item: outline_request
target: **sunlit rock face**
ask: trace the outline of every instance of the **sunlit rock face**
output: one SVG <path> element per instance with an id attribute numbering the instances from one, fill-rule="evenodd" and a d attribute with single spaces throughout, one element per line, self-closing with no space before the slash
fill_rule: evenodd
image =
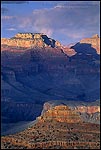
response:
<path id="1" fill-rule="evenodd" d="M 62 47 L 63 52 L 68 56 L 71 57 L 75 55 L 76 55 L 77 52 L 73 49 L 71 48 L 66 47 Z"/>
<path id="2" fill-rule="evenodd" d="M 91 44 L 92 47 L 96 49 L 97 53 L 100 54 L 100 39 L 98 35 L 96 34 L 94 35 L 90 38 L 86 38 L 81 40 L 80 43 L 86 43 Z"/>
<path id="3" fill-rule="evenodd" d="M 100 122 L 100 106 L 99 101 L 95 101 L 95 103 L 91 102 L 92 103 L 81 102 L 81 101 L 79 102 L 78 100 L 78 103 L 73 101 L 63 101 L 64 105 L 62 104 L 62 100 L 60 101 L 57 100 L 55 103 L 55 101 L 51 101 L 44 103 L 43 108 L 40 119 L 42 120 L 46 119 L 51 120 L 51 119 L 55 119 L 61 122 L 81 122 L 79 121 L 89 122 L 97 124 L 101 123 Z"/>
<path id="4" fill-rule="evenodd" d="M 44 33 L 19 33 L 17 34 L 13 37 L 9 39 L 3 38 L 1 40 L 1 44 L 4 45 L 18 47 L 28 48 L 39 47 L 41 48 L 46 47 L 60 47 L 61 45 L 59 41 L 56 41 L 50 38 L 47 37 L 49 36 L 42 34 Z"/>
<path id="5" fill-rule="evenodd" d="M 60 122 L 65 122 L 70 123 L 77 122 L 75 123 L 80 122 L 81 122 L 81 118 L 80 117 L 76 112 L 76 111 L 70 109 L 68 106 L 61 105 L 59 106 L 55 106 L 54 108 L 50 109 L 41 116 L 40 118 L 42 121 L 47 120 L 52 120 L 53 119 Z"/>
<path id="6" fill-rule="evenodd" d="M 100 106 L 79 106 L 76 108 L 78 112 L 85 113 L 92 114 L 97 112 L 100 113 Z"/>

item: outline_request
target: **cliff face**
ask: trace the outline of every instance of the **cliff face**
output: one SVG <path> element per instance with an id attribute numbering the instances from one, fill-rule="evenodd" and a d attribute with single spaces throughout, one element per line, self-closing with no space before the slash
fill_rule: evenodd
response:
<path id="1" fill-rule="evenodd" d="M 2 146 L 3 148 L 10 149 L 8 148 L 15 149 L 62 149 L 99 149 L 100 147 L 100 141 L 99 143 L 100 137 L 100 125 L 95 124 L 91 123 L 82 122 L 79 115 L 74 111 L 71 110 L 70 107 L 64 105 L 61 105 L 57 106 L 53 107 L 55 108 L 50 109 L 47 111 L 41 116 L 37 118 L 36 122 L 23 131 L 12 135 L 5 136 L 1 138 Z"/>
<path id="2" fill-rule="evenodd" d="M 81 105 L 79 103 L 77 106 L 73 106 L 72 103 L 72 101 L 70 101 L 71 104 L 70 109 L 71 107 L 74 111 L 75 109 L 75 112 L 79 112 L 84 113 L 92 114 L 97 112 L 100 113 L 100 108 L 99 104 L 98 107 L 95 103 L 95 106 L 92 106 L 92 102 L 90 106 L 87 104 L 86 103 Z M 52 105 L 50 102 L 46 102 L 45 104 L 44 102 L 43 108 L 43 112 L 47 111 L 53 108 L 54 103 L 54 101 Z M 63 105 L 64 111 L 67 107 L 68 106 L 64 106 Z M 59 106 L 56 106 L 57 109 Z M 61 109 L 62 107 L 63 106 L 60 107 Z M 62 103 L 62 102 L 61 101 L 61 103 Z M 68 102 L 67 103 L 68 105 Z M 75 101 L 75 103 L 76 103 L 76 102 Z M 87 107 L 87 105 L 88 105 L 88 106 Z"/>
<path id="3" fill-rule="evenodd" d="M 44 47 L 59 47 L 61 46 L 60 42 L 59 42 L 47 37 L 47 36 L 41 33 L 34 33 L 36 34 L 30 33 L 20 33 L 16 34 L 13 38 L 8 39 L 4 38 L 1 39 L 1 44 L 3 45 L 18 47 L 28 48 L 39 47 L 43 48 Z"/>
<path id="4" fill-rule="evenodd" d="M 42 121 L 46 120 L 44 121 L 49 120 L 55 120 L 61 122 L 65 122 L 70 123 L 77 122 L 75 123 L 80 122 L 81 122 L 82 119 L 80 117 L 76 112 L 76 111 L 70 109 L 68 106 L 61 105 L 59 106 L 55 106 L 54 108 L 50 109 L 44 113 L 43 114 L 43 115 L 38 118 L 38 119 Z"/>
<path id="5" fill-rule="evenodd" d="M 91 103 L 90 104 L 79 102 L 78 103 L 74 105 L 74 103 L 77 103 L 75 102 L 70 101 L 68 102 L 64 101 L 65 105 L 61 105 L 62 101 L 57 101 L 57 103 L 54 101 L 55 102 L 50 101 L 52 102 L 46 102 L 43 106 L 42 114 L 40 118 L 41 119 L 52 119 L 52 118 L 57 120 L 61 122 L 80 122 L 81 120 L 85 122 L 92 122 L 96 124 L 96 123 L 99 124 L 100 122 L 100 105 L 97 105 L 97 101 L 95 104 Z M 60 104 L 56 104 L 58 103 L 60 103 Z M 68 117 L 69 115 L 69 119 Z"/>
<path id="6" fill-rule="evenodd" d="M 78 106 L 76 109 L 77 113 L 78 112 L 84 113 L 93 114 L 97 112 L 100 113 L 100 106 Z"/>
<path id="7" fill-rule="evenodd" d="M 77 53 L 74 49 L 66 47 L 62 47 L 63 52 L 70 57 L 71 57 L 77 54 Z"/>
<path id="8" fill-rule="evenodd" d="M 98 54 L 100 54 L 100 39 L 98 35 L 96 34 L 94 35 L 90 38 L 86 38 L 81 40 L 80 43 L 86 43 L 91 44 L 93 48 L 95 48 Z"/>

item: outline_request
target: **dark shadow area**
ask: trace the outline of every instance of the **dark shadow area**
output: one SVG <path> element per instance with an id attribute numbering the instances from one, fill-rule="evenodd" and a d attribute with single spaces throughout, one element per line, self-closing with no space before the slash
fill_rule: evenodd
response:
<path id="1" fill-rule="evenodd" d="M 45 45 L 46 43 L 49 47 L 49 44 L 53 49 L 55 46 L 55 40 L 49 38 L 45 35 L 42 35 L 43 40 L 44 38 Z"/>
<path id="2" fill-rule="evenodd" d="M 81 52 L 82 56 L 89 55 L 93 55 L 94 58 L 99 59 L 100 56 L 97 54 L 96 49 L 91 46 L 91 44 L 83 43 L 78 43 L 71 47 L 72 48 L 78 53 L 75 55 L 79 55 Z"/>
<path id="3" fill-rule="evenodd" d="M 25 102 L 16 102 L 5 101 L 1 102 L 1 117 L 2 115 L 1 119 L 2 123 L 15 123 L 21 121 L 32 121 L 36 119 L 36 117 L 40 116 L 43 108 L 43 103 L 41 104 L 37 104 Z"/>

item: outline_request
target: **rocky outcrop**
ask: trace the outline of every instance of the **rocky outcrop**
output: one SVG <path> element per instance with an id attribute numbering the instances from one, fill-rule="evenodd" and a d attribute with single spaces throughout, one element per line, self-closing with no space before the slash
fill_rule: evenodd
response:
<path id="1" fill-rule="evenodd" d="M 44 113 L 43 114 L 42 116 L 41 116 L 37 118 L 42 121 L 49 120 L 55 120 L 61 122 L 65 122 L 70 123 L 77 122 L 75 123 L 80 122 L 81 122 L 82 119 L 80 117 L 76 112 L 77 111 L 71 110 L 68 106 L 62 105 L 58 105 L 60 106 L 55 106 L 54 108 L 50 109 Z"/>
<path id="2" fill-rule="evenodd" d="M 15 38 L 22 39 L 33 39 L 33 33 L 19 33 L 15 35 Z"/>
<path id="3" fill-rule="evenodd" d="M 59 42 L 47 37 L 47 36 L 42 33 L 34 33 L 36 34 L 32 33 L 19 33 L 17 34 L 13 37 L 9 39 L 3 38 L 1 40 L 1 44 L 4 45 L 15 47 L 31 48 L 36 47 L 44 48 L 45 47 L 59 47 L 61 46 L 60 42 Z"/>
<path id="4" fill-rule="evenodd" d="M 61 43 L 58 41 L 56 41 L 55 44 L 56 47 L 61 47 Z"/>
<path id="5" fill-rule="evenodd" d="M 56 106 L 60 105 L 62 103 L 66 104 L 64 106 L 64 107 L 68 105 L 68 106 L 77 112 L 82 112 L 80 113 L 85 112 L 89 114 L 99 112 L 100 114 L 100 104 L 98 102 L 100 101 L 95 101 L 94 105 L 93 102 L 89 103 L 81 101 L 76 102 L 72 101 L 63 101 L 63 103 L 61 99 L 61 101 L 56 100 L 58 101 L 54 102 L 56 101 L 51 101 L 44 103 L 43 108 L 42 114 L 47 111 L 55 107 Z"/>
<path id="6" fill-rule="evenodd" d="M 90 38 L 86 38 L 81 40 L 80 43 L 84 43 L 91 44 L 93 48 L 95 48 L 98 54 L 100 54 L 100 39 L 98 35 L 96 34 L 94 35 Z"/>
<path id="7" fill-rule="evenodd" d="M 75 55 L 77 53 L 74 49 L 66 47 L 62 47 L 63 52 L 68 56 L 70 57 Z"/>
<path id="8" fill-rule="evenodd" d="M 77 112 L 86 113 L 91 114 L 98 113 L 96 112 L 100 113 L 100 106 L 77 106 L 77 108 L 75 108 Z"/>
<path id="9" fill-rule="evenodd" d="M 32 44 L 33 40 L 31 38 L 30 40 L 26 40 L 22 38 L 20 39 L 21 38 L 17 39 L 19 38 L 14 38 L 10 39 L 3 39 L 1 40 L 1 44 L 4 45 L 15 47 L 21 47 L 30 48 Z"/>
<path id="10" fill-rule="evenodd" d="M 64 101 L 65 105 L 61 105 L 62 101 L 60 102 L 56 101 L 58 102 L 53 101 L 55 102 L 49 101 L 51 102 L 46 102 L 43 106 L 43 108 L 40 119 L 47 118 L 48 120 L 48 117 L 52 119 L 52 115 L 54 119 L 55 117 L 57 121 L 58 120 L 62 122 L 62 121 L 73 122 L 74 120 L 72 120 L 72 119 L 72 115 L 76 116 L 76 114 L 80 114 L 79 115 L 82 121 L 89 122 L 98 123 L 96 124 L 100 123 L 100 105 L 97 105 L 97 101 L 93 106 L 93 103 L 87 104 L 86 102 L 82 104 L 82 102 L 78 102 L 76 105 L 76 102 L 68 101 Z M 68 113 L 69 115 L 69 119 L 71 119 L 71 120 L 68 120 Z M 65 116 L 64 118 L 62 117 L 61 119 L 61 116 Z M 77 121 L 78 123 L 78 118 L 77 120 L 74 121 Z M 75 105 L 73 104 L 74 102 L 75 104 Z M 59 103 L 61 104 L 56 104 Z"/>

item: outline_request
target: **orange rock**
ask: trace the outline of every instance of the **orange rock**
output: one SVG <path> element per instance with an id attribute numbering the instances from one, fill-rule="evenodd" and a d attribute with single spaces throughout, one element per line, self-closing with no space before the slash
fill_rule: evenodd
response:
<path id="1" fill-rule="evenodd" d="M 47 120 L 55 119 L 56 121 L 63 122 L 70 122 L 68 123 L 77 122 L 82 122 L 81 118 L 80 117 L 76 112 L 77 111 L 71 110 L 68 106 L 60 105 L 59 106 L 55 106 L 55 107 L 48 110 L 44 113 L 43 114 L 41 118 L 37 118 L 40 120 L 45 120 L 49 119 Z"/>
<path id="2" fill-rule="evenodd" d="M 100 112 L 100 107 L 98 106 L 78 106 L 77 109 L 77 111 L 83 113 L 87 112 L 89 114 L 97 112 Z"/>

